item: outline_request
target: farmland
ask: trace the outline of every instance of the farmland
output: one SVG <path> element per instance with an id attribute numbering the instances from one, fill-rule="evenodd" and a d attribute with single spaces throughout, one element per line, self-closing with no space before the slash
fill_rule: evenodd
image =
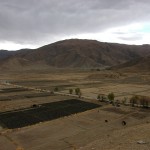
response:
<path id="1" fill-rule="evenodd" d="M 141 74 L 131 73 L 122 73 L 107 71 L 76 70 L 62 71 L 55 70 L 50 72 L 24 72 L 20 73 L 12 72 L 0 74 L 0 144 L 2 150 L 15 150 L 20 148 L 30 150 L 52 149 L 57 150 L 61 149 L 65 150 L 72 149 L 83 149 L 87 150 L 96 149 L 143 149 L 148 150 L 150 146 L 150 125 L 149 127 L 150 119 L 150 110 L 148 109 L 134 107 L 121 105 L 120 107 L 116 107 L 104 102 L 100 102 L 96 99 L 98 94 L 102 94 L 106 95 L 112 91 L 115 95 L 115 100 L 119 100 L 120 102 L 126 97 L 128 101 L 131 96 L 137 94 L 137 95 L 150 96 L 150 79 L 148 73 Z M 80 98 L 75 95 L 75 88 L 80 88 L 82 94 Z M 136 143 L 140 140 L 144 140 L 147 144 L 139 145 Z M 69 95 L 69 89 L 73 89 L 73 93 Z M 52 92 L 56 87 L 58 88 L 58 92 Z M 127 123 L 124 126 L 123 122 Z"/>

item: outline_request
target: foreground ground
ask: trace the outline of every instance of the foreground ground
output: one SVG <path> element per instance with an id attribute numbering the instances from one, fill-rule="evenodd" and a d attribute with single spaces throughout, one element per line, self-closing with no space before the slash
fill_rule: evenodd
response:
<path id="1" fill-rule="evenodd" d="M 121 100 L 125 97 L 129 99 L 133 94 L 137 94 L 146 96 L 150 96 L 150 82 L 149 73 L 139 74 L 134 73 L 130 74 L 124 73 L 119 73 L 90 71 L 80 71 L 76 72 L 72 71 L 64 72 L 66 71 L 56 71 L 54 72 L 44 72 L 9 73 L 1 73 L 0 78 L 1 82 L 0 89 L 13 88 L 16 84 L 30 89 L 28 90 L 0 92 L 0 112 L 10 111 L 16 109 L 28 108 L 36 104 L 40 104 L 72 99 L 73 97 L 62 95 L 47 95 L 39 96 L 39 92 L 37 89 L 53 90 L 56 86 L 62 94 L 68 93 L 69 89 L 78 87 L 82 90 L 82 95 L 88 98 L 81 99 L 81 100 L 101 105 L 101 107 L 50 121 L 39 123 L 34 125 L 16 129 L 5 129 L 0 126 L 0 150 L 14 150 L 18 149 L 31 150 L 43 150 L 47 149 L 54 150 L 67 150 L 72 149 L 97 150 L 101 149 L 108 150 L 120 150 L 124 149 L 129 150 L 149 150 L 150 146 L 150 109 L 135 108 L 128 106 L 115 107 L 110 104 L 101 103 L 96 101 L 97 94 L 107 94 L 110 92 L 114 92 L 116 96 L 116 99 Z M 142 141 L 146 144 L 138 144 L 138 141 Z M 126 121 L 126 125 L 122 125 L 122 121 Z M 12 85 L 6 84 L 7 82 L 12 83 Z"/>

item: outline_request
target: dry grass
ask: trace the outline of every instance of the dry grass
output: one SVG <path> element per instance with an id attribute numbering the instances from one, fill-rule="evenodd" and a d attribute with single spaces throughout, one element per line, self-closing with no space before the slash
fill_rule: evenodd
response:
<path id="1" fill-rule="evenodd" d="M 136 108 L 132 108 L 127 106 L 122 106 L 119 108 L 114 108 L 114 106 L 108 105 L 102 103 L 103 107 L 82 113 L 77 114 L 55 120 L 37 124 L 32 126 L 26 127 L 16 130 L 11 130 L 1 129 L 0 144 L 3 150 L 16 150 L 18 147 L 12 144 L 9 138 L 12 139 L 23 148 L 29 150 L 37 150 L 46 149 L 59 150 L 61 149 L 66 150 L 75 148 L 81 150 L 101 149 L 108 150 L 117 150 L 121 149 L 126 150 L 149 150 L 150 136 L 150 127 L 149 123 L 150 121 L 149 110 Z M 115 92 L 116 99 L 122 100 L 125 97 L 129 97 L 128 98 L 134 94 L 149 96 L 150 90 L 150 81 L 149 74 L 123 73 L 117 78 L 103 77 L 96 75 L 96 79 L 92 74 L 103 74 L 103 72 L 79 71 L 66 71 L 45 72 L 33 72 L 17 73 L 10 72 L 6 74 L 0 74 L 0 80 L 8 80 L 11 82 L 30 87 L 36 87 L 44 89 L 52 89 L 56 86 L 59 88 L 60 92 L 68 93 L 68 89 L 79 87 L 81 90 L 83 95 L 92 99 L 90 101 L 94 102 L 98 94 L 107 94 L 111 92 Z M 56 96 L 42 97 L 18 99 L 10 101 L 0 101 L 0 111 L 3 111 L 21 108 L 28 107 L 34 104 L 38 104 L 56 101 L 70 98 L 69 96 Z M 143 140 L 149 143 L 141 146 L 137 144 L 137 140 Z M 15 92 L 14 95 L 19 95 L 23 96 L 24 93 Z M 122 126 L 123 119 L 127 122 L 127 126 Z M 0 89 L 7 87 L 1 84 L 0 83 Z M 109 71 L 104 74 L 109 74 L 112 72 Z M 6 93 L 6 97 L 10 95 Z M 109 120 L 106 124 L 105 120 Z M 118 75 L 120 73 L 113 73 Z M 9 137 L 8 140 L 5 136 Z M 88 79 L 89 75 L 91 79 Z"/>

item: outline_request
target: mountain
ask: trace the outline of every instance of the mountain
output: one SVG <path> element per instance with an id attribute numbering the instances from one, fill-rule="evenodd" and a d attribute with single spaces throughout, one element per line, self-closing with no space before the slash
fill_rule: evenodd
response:
<path id="1" fill-rule="evenodd" d="M 142 71 L 150 71 L 150 56 L 146 57 L 142 57 L 137 59 L 134 59 L 130 61 L 120 65 L 113 67 L 112 68 L 116 70 L 117 69 L 127 71 L 141 72 Z"/>
<path id="2" fill-rule="evenodd" d="M 10 51 L 4 50 L 0 50 L 0 60 L 7 58 L 15 54 L 15 51 Z"/>
<path id="3" fill-rule="evenodd" d="M 73 39 L 69 39 L 71 40 L 66 40 L 60 41 L 35 49 L 27 49 L 16 51 L 15 54 L 8 56 L 8 53 L 4 60 L 4 55 L 2 60 L 0 57 L 0 68 L 3 69 L 31 69 L 56 68 L 87 68 L 98 67 L 115 66 L 121 64 L 143 57 L 150 55 L 150 45 L 143 45 L 139 46 L 135 45 L 127 45 L 123 44 L 111 43 L 99 42 L 95 40 L 87 40 Z"/>

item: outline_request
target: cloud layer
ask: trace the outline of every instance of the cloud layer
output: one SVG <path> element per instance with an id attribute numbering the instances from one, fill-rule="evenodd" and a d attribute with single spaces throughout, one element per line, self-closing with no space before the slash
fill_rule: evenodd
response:
<path id="1" fill-rule="evenodd" d="M 34 44 L 34 45 L 45 42 L 59 40 L 64 37 L 74 36 L 81 34 L 92 34 L 97 33 L 104 32 L 109 29 L 136 23 L 147 23 L 150 18 L 150 12 L 149 14 L 150 6 L 150 1 L 148 0 L 100 0 L 0 0 L 0 42 L 8 41 L 21 44 Z M 120 39 L 125 40 L 129 40 L 136 39 L 136 34 L 131 36 L 127 36 L 119 35 Z M 138 34 L 137 39 L 142 35 Z"/>

